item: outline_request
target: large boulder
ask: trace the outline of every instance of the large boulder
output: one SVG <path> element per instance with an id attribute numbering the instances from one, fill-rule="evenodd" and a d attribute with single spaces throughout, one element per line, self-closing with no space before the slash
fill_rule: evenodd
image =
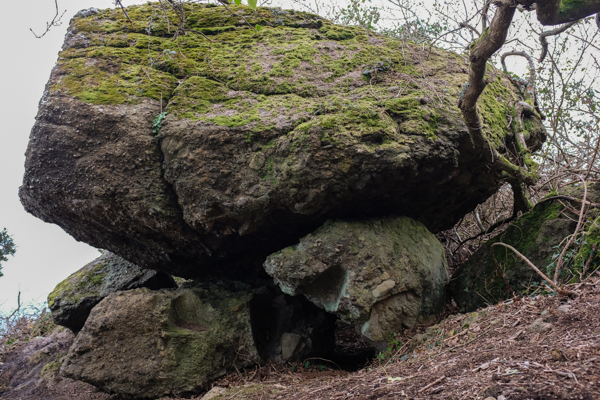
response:
<path id="1" fill-rule="evenodd" d="M 387 342 L 391 334 L 414 326 L 417 322 L 436 317 L 442 310 L 445 299 L 445 285 L 449 278 L 444 249 L 435 236 L 427 230 L 425 226 L 407 217 L 361 221 L 330 221 L 314 232 L 301 239 L 299 244 L 284 249 L 268 257 L 264 265 L 268 274 L 272 276 L 284 292 L 290 295 L 303 295 L 321 308 L 338 316 L 342 321 L 358 326 L 364 336 L 375 342 Z"/>
<path id="2" fill-rule="evenodd" d="M 85 322 L 93 307 L 110 294 L 115 292 L 145 287 L 154 290 L 177 287 L 172 277 L 162 272 L 143 269 L 110 252 L 106 251 L 98 258 L 70 276 L 57 285 L 55 289 L 48 295 L 48 305 L 52 313 L 52 317 L 55 323 L 66 327 L 77 333 L 84 326 Z"/>
<path id="3" fill-rule="evenodd" d="M 200 391 L 210 380 L 260 362 L 259 356 L 252 337 L 249 302 L 253 295 L 247 290 L 227 290 L 217 285 L 205 284 L 192 287 L 183 287 L 175 291 L 153 291 L 143 289 L 114 293 L 103 300 L 93 309 L 83 329 L 76 338 L 61 368 L 61 373 L 66 377 L 90 383 L 110 393 L 116 393 L 125 398 L 154 398 L 171 394 L 180 394 Z"/>
<path id="4" fill-rule="evenodd" d="M 141 266 L 185 277 L 225 274 L 248 280 L 262 273 L 264 257 L 291 244 L 332 218 L 367 217 L 397 214 L 410 216 L 434 231 L 448 228 L 498 189 L 498 179 L 479 154 L 473 152 L 465 125 L 455 104 L 468 75 L 461 56 L 376 35 L 355 27 L 340 27 L 311 14 L 263 8 L 255 12 L 244 6 L 233 6 L 236 16 L 214 5 L 186 4 L 186 33 L 173 40 L 173 26 L 162 19 L 158 3 L 128 7 L 129 20 L 119 9 L 85 13 L 71 21 L 63 50 L 47 84 L 27 152 L 26 171 L 20 197 L 27 211 L 48 222 L 55 223 L 77 239 L 111 251 Z M 491 71 L 479 105 L 489 143 L 503 152 L 513 133 L 506 128 L 511 117 L 509 105 L 520 97 L 518 91 L 504 75 Z M 546 137 L 536 116 L 525 116 L 529 147 L 536 150 Z M 263 27 L 258 33 L 253 29 L 255 23 Z"/>
<path id="5" fill-rule="evenodd" d="M 449 292 L 463 312 L 472 311 L 517 295 L 527 294 L 543 286 L 541 277 L 523 260 L 506 247 L 496 245 L 492 253 L 492 244 L 500 242 L 513 246 L 551 279 L 553 279 L 556 260 L 566 243 L 565 239 L 574 233 L 579 215 L 569 210 L 580 210 L 581 202 L 556 199 L 541 202 L 510 225 L 506 230 L 487 241 L 464 263 L 454 272 L 449 287 Z M 585 240 L 577 239 L 576 244 L 566 256 L 567 261 L 562 271 L 561 282 L 573 277 L 568 269 L 581 271 L 591 254 L 599 257 L 591 247 L 594 242 L 599 242 L 597 212 L 588 213 L 589 229 Z M 588 187 L 587 201 L 600 204 L 600 184 L 594 183 Z M 583 199 L 583 188 L 581 186 L 565 191 L 569 197 Z M 570 204 L 569 208 L 564 207 L 564 203 Z M 554 197 L 556 193 L 549 195 Z"/>

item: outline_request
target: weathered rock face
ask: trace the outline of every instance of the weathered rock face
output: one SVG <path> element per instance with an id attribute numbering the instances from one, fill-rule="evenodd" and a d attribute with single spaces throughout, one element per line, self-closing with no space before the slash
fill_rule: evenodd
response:
<path id="1" fill-rule="evenodd" d="M 21 199 L 28 211 L 48 222 L 56 223 L 79 240 L 105 248 L 141 266 L 188 278 L 220 273 L 260 275 L 265 256 L 290 245 L 331 218 L 400 214 L 412 217 L 434 231 L 448 227 L 498 189 L 498 181 L 479 155 L 471 153 L 467 132 L 455 104 L 466 75 L 461 57 L 435 49 L 419 55 L 420 47 L 368 34 L 358 28 L 339 27 L 310 14 L 261 8 L 257 13 L 233 5 L 237 13 L 264 27 L 258 34 L 243 21 L 213 6 L 188 5 L 187 27 L 213 37 L 213 42 L 191 32 L 174 42 L 165 22 L 154 18 L 150 35 L 146 30 L 157 4 L 128 8 L 133 27 L 119 10 L 106 10 L 72 21 L 59 61 L 52 73 L 31 135 Z M 480 105 L 490 144 L 501 149 L 507 138 L 507 105 L 519 96 L 512 84 L 500 75 L 491 76 Z M 544 139 L 543 129 L 535 117 L 526 118 L 530 147 L 536 149 Z"/>
<path id="2" fill-rule="evenodd" d="M 447 266 L 444 249 L 436 238 L 421 224 L 409 218 L 400 217 L 381 220 L 370 220 L 358 222 L 344 221 L 330 221 L 313 233 L 301 239 L 298 245 L 287 248 L 268 257 L 265 266 L 267 273 L 272 276 L 284 292 L 291 295 L 302 294 L 318 306 L 336 315 L 345 322 L 360 326 L 364 336 L 376 342 L 387 341 L 391 333 L 415 326 L 416 322 L 437 315 L 443 307 L 445 296 L 444 287 L 448 279 Z"/>
<path id="3" fill-rule="evenodd" d="M 53 291 L 48 297 L 48 305 L 52 312 L 52 317 L 55 323 L 66 327 L 77 332 L 83 327 L 88 316 L 93 307 L 110 294 L 119 291 L 145 287 L 154 290 L 177 287 L 172 277 L 162 272 L 142 269 L 135 265 L 110 252 L 105 252 L 102 256 L 82 268 L 57 285 Z"/>
<path id="4" fill-rule="evenodd" d="M 91 385 L 81 382 L 61 377 L 58 372 L 61 360 L 66 354 L 74 339 L 73 333 L 63 328 L 57 328 L 51 333 L 33 338 L 13 351 L 0 365 L 0 397 L 4 400 L 108 400 L 110 396 Z"/>
<path id="5" fill-rule="evenodd" d="M 576 227 L 578 215 L 571 214 L 557 199 L 539 203 L 528 213 L 522 216 L 501 233 L 484 244 L 462 265 L 454 273 L 450 282 L 449 291 L 461 309 L 465 311 L 472 311 L 489 304 L 493 304 L 513 296 L 513 291 L 521 295 L 527 288 L 534 289 L 543 279 L 528 265 L 510 250 L 500 246 L 494 247 L 494 256 L 498 263 L 497 267 L 491 252 L 492 244 L 500 242 L 513 246 L 542 271 L 553 278 L 553 272 L 548 274 L 547 267 L 554 262 L 560 251 L 555 247 L 564 243 L 564 239 L 573 233 Z M 588 186 L 588 201 L 600 203 L 600 184 L 596 183 Z M 586 253 L 579 259 L 575 258 L 579 268 L 588 260 L 592 240 L 589 240 L 590 246 L 584 245 L 579 252 Z M 583 199 L 583 188 L 569 191 L 570 196 Z M 588 233 L 598 236 L 597 228 L 592 227 Z M 572 202 L 572 207 L 577 210 L 581 207 L 580 203 Z"/>
<path id="6" fill-rule="evenodd" d="M 252 338 L 249 301 L 253 295 L 247 291 L 226 290 L 216 285 L 206 284 L 201 286 L 183 287 L 175 291 L 152 291 L 141 289 L 111 294 L 93 309 L 83 329 L 78 335 L 61 368 L 61 373 L 68 377 L 90 383 L 108 392 L 131 398 L 154 398 L 173 393 L 186 393 L 200 390 L 211 380 L 230 372 L 255 364 L 260 360 Z"/>

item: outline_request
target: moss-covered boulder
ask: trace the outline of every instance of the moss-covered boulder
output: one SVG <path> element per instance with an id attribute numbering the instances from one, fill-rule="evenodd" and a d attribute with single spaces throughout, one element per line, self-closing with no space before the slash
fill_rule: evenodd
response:
<path id="1" fill-rule="evenodd" d="M 48 297 L 48 305 L 51 311 L 54 322 L 77 332 L 83 327 L 87 318 L 93 307 L 110 294 L 119 291 L 145 287 L 154 290 L 177 287 L 172 277 L 162 272 L 143 269 L 108 251 L 101 256 L 58 284 Z"/>
<path id="2" fill-rule="evenodd" d="M 152 291 L 145 289 L 114 293 L 106 298 L 93 309 L 83 329 L 76 338 L 61 368 L 61 373 L 66 377 L 90 383 L 109 393 L 115 393 L 125 398 L 154 398 L 172 394 L 180 395 L 201 390 L 210 380 L 257 363 L 260 359 L 252 337 L 249 305 L 252 295 L 248 290 L 225 289 L 219 285 L 206 284 L 189 287 L 185 286 L 175 291 Z"/>
<path id="3" fill-rule="evenodd" d="M 188 278 L 227 272 L 237 277 L 246 270 L 260 275 L 265 256 L 292 244 L 331 218 L 370 217 L 394 214 L 408 215 L 435 231 L 448 228 L 498 189 L 498 178 L 473 149 L 456 102 L 468 75 L 462 56 L 377 35 L 357 28 L 337 26 L 317 16 L 300 12 L 230 5 L 236 16 L 215 5 L 185 4 L 187 34 L 174 37 L 175 14 L 168 24 L 158 2 L 127 8 L 132 25 L 120 10 L 92 11 L 72 20 L 63 49 L 47 85 L 27 151 L 26 171 L 20 195 L 26 210 L 42 219 L 59 225 L 77 239 L 110 250 L 139 265 Z M 521 97 L 518 91 L 502 73 L 489 68 L 488 84 L 479 104 L 488 142 L 502 153 L 513 138 L 511 104 Z M 538 149 L 546 136 L 538 117 L 527 116 L 524 123 L 530 148 Z"/>
<path id="4" fill-rule="evenodd" d="M 282 250 L 268 257 L 264 265 L 266 270 L 275 280 L 284 292 L 291 295 L 303 295 L 320 307 L 336 315 L 345 322 L 358 326 L 364 336 L 375 342 L 387 342 L 391 334 L 412 327 L 417 323 L 437 316 L 442 310 L 445 298 L 445 285 L 449 277 L 444 249 L 435 236 L 428 231 L 424 225 L 406 217 L 400 217 L 380 220 L 354 221 L 329 221 L 322 227 L 301 239 L 299 244 Z"/>
<path id="5" fill-rule="evenodd" d="M 523 260 L 506 247 L 500 246 L 490 247 L 495 243 L 501 242 L 512 246 L 527 258 L 552 280 L 557 260 L 568 237 L 574 233 L 579 215 L 570 211 L 581 209 L 581 202 L 557 199 L 541 202 L 514 222 L 504 231 L 483 244 L 471 257 L 454 272 L 449 285 L 449 292 L 463 312 L 472 311 L 508 298 L 529 294 L 540 288 L 544 290 L 543 279 Z M 560 279 L 563 283 L 573 278 L 578 278 L 578 272 L 582 272 L 586 263 L 590 261 L 587 272 L 592 272 L 600 263 L 598 252 L 600 241 L 600 222 L 597 218 L 597 210 L 587 214 L 587 220 L 574 244 L 566 254 Z M 588 201 L 600 204 L 600 184 L 594 183 L 588 187 Z M 578 185 L 563 192 L 573 198 L 583 199 L 583 188 Z M 570 208 L 565 208 L 564 204 L 568 204 Z M 549 196 L 556 196 L 555 192 Z"/>

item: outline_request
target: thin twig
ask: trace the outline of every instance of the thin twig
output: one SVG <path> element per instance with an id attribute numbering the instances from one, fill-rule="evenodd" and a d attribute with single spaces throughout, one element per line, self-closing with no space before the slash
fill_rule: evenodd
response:
<path id="1" fill-rule="evenodd" d="M 548 52 L 548 42 L 546 38 L 550 36 L 558 35 L 579 22 L 579 20 L 570 22 L 550 31 L 545 31 L 540 34 L 539 38 L 542 48 L 542 52 L 538 60 L 539 64 L 543 62 Z"/>
<path id="2" fill-rule="evenodd" d="M 444 375 L 437 379 L 433 382 L 427 385 L 419 390 L 418 393 L 420 393 L 439 383 L 445 379 L 446 379 L 446 376 Z"/>
<path id="3" fill-rule="evenodd" d="M 37 35 L 30 27 L 30 30 L 34 35 L 38 39 L 43 37 L 49 32 L 52 27 L 59 26 L 62 24 L 61 20 L 67 10 L 63 11 L 63 12 L 59 17 L 58 0 L 55 0 L 55 15 L 50 23 L 46 22 L 47 26 L 46 29 L 44 33 L 40 35 Z"/>
<path id="4" fill-rule="evenodd" d="M 556 284 L 542 272 L 530 261 L 523 255 L 517 250 L 513 247 L 507 244 L 499 242 L 492 244 L 491 249 L 496 246 L 503 246 L 511 250 L 524 261 L 556 290 L 558 294 L 576 297 L 577 293 L 567 290 L 561 288 Z M 492 258 L 496 259 L 492 251 Z"/>
<path id="5" fill-rule="evenodd" d="M 115 0 L 115 4 L 119 6 L 122 10 L 123 13 L 128 20 L 132 27 L 133 27 L 133 23 L 128 14 L 124 6 L 122 5 L 121 0 Z"/>
<path id="6" fill-rule="evenodd" d="M 574 233 L 563 249 L 558 259 L 556 264 L 556 268 L 554 276 L 554 281 L 555 285 L 558 281 L 558 278 L 560 270 L 564 261 L 564 256 L 566 252 L 574 240 L 578 233 L 581 227 L 586 204 L 587 192 L 587 184 L 583 177 L 578 176 L 583 183 L 584 187 L 584 194 L 581 208 L 577 225 Z"/>

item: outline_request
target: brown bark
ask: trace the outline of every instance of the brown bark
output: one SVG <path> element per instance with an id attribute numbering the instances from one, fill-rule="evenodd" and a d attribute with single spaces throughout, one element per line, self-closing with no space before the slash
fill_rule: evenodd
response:
<path id="1" fill-rule="evenodd" d="M 600 0 L 587 0 L 583 1 L 567 0 L 540 0 L 536 2 L 537 6 L 537 17 L 539 22 L 543 25 L 556 25 L 576 21 L 597 13 L 600 12 Z"/>
<path id="2" fill-rule="evenodd" d="M 482 34 L 482 35 L 475 43 L 471 45 L 469 76 L 467 86 L 459 101 L 459 105 L 470 134 L 473 144 L 478 150 L 482 150 L 489 162 L 493 162 L 493 155 L 483 134 L 481 120 L 476 108 L 478 99 L 488 83 L 484 80 L 487 62 L 494 53 L 501 48 L 505 41 L 515 12 L 515 7 L 507 0 L 503 0 L 496 4 L 498 7 L 490 25 Z"/>
<path id="3" fill-rule="evenodd" d="M 477 111 L 477 102 L 486 85 L 485 75 L 487 62 L 492 55 L 502 47 L 506 40 L 507 34 L 516 9 L 514 3 L 508 0 L 502 0 L 495 3 L 497 9 L 489 27 L 484 31 L 479 39 L 471 45 L 469 79 L 459 99 L 458 106 L 461 110 L 463 117 L 468 129 L 474 148 L 484 156 L 487 162 L 500 171 L 506 172 L 509 176 L 513 177 L 526 184 L 533 184 L 534 180 L 530 175 L 499 154 L 488 142 L 483 132 L 481 119 Z"/>

